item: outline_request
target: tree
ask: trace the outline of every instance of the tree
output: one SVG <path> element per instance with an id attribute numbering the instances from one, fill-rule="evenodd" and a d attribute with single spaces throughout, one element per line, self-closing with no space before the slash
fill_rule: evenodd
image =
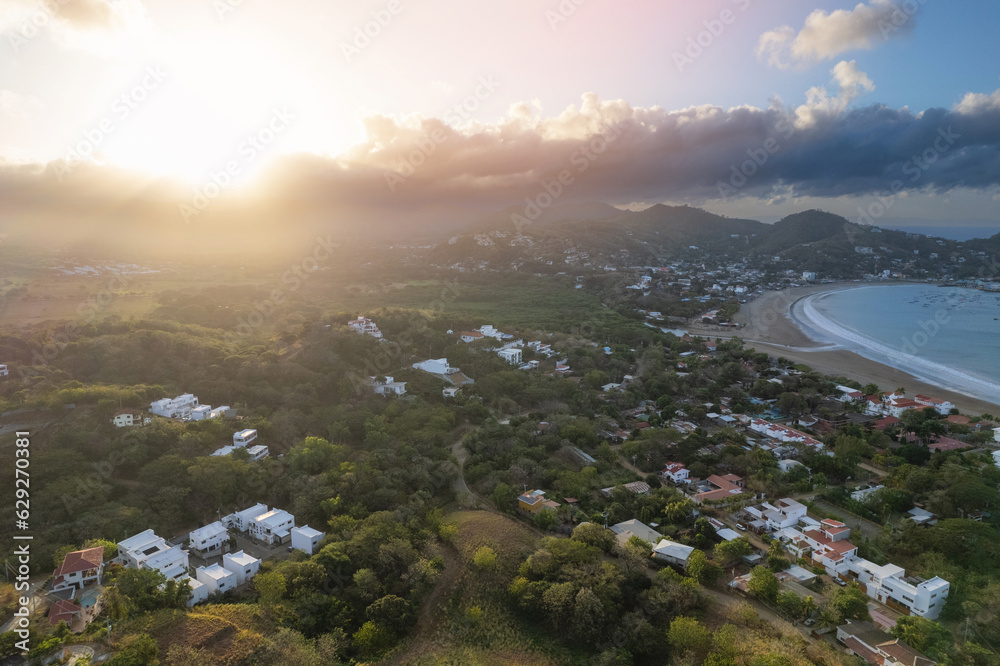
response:
<path id="1" fill-rule="evenodd" d="M 690 651 L 696 658 L 702 659 L 712 647 L 712 635 L 708 628 L 694 618 L 681 616 L 673 620 L 668 631 L 668 639 L 672 648 L 678 656 Z"/>
<path id="2" fill-rule="evenodd" d="M 763 566 L 758 565 L 751 572 L 750 578 L 747 584 L 747 589 L 752 595 L 769 602 L 775 602 L 779 591 L 779 582 L 773 571 Z"/>
<path id="3" fill-rule="evenodd" d="M 366 608 L 366 616 L 371 620 L 389 628 L 398 634 L 404 632 L 412 618 L 412 611 L 410 603 L 396 595 L 388 595 L 379 599 Z"/>
<path id="4" fill-rule="evenodd" d="M 753 552 L 753 547 L 745 536 L 731 541 L 723 541 L 715 546 L 715 559 L 723 565 L 727 567 L 733 564 L 741 558 Z"/>
<path id="5" fill-rule="evenodd" d="M 945 659 L 952 648 L 954 643 L 954 637 L 950 631 L 936 622 L 919 616 L 903 616 L 898 619 L 896 624 L 891 631 L 893 636 L 906 643 L 918 651 L 937 661 Z"/>
<path id="6" fill-rule="evenodd" d="M 476 568 L 485 571 L 492 571 L 496 569 L 497 563 L 497 553 L 491 548 L 487 546 L 481 546 L 475 553 L 473 557 L 473 562 Z"/>
<path id="7" fill-rule="evenodd" d="M 145 634 L 140 634 L 129 638 L 126 643 L 110 661 L 106 662 L 109 666 L 148 666 L 160 663 L 158 659 L 158 646 L 153 638 Z"/>
<path id="8" fill-rule="evenodd" d="M 850 619 L 867 621 L 871 619 L 868 609 L 868 597 L 856 582 L 851 582 L 845 587 L 836 590 L 829 601 L 828 608 L 833 614 L 838 624 Z"/>
<path id="9" fill-rule="evenodd" d="M 601 633 L 605 618 L 605 609 L 600 599 L 590 587 L 584 587 L 579 590 L 575 597 L 573 608 L 573 631 L 578 638 L 594 642 Z"/>
<path id="10" fill-rule="evenodd" d="M 703 551 L 695 549 L 691 554 L 688 561 L 687 571 L 688 575 L 697 580 L 703 585 L 712 585 L 723 574 L 721 567 L 709 560 L 706 556 Z"/>
<path id="11" fill-rule="evenodd" d="M 513 513 L 516 507 L 516 492 L 513 487 L 505 483 L 498 483 L 491 494 L 491 499 L 495 506 L 501 511 L 508 513 Z"/>
<path id="12" fill-rule="evenodd" d="M 588 522 L 577 526 L 573 531 L 571 538 L 574 540 L 579 541 L 598 548 L 605 552 L 611 552 L 616 543 L 614 533 L 609 530 L 605 530 L 602 526 L 592 522 Z"/>
<path id="13" fill-rule="evenodd" d="M 253 580 L 254 587 L 259 593 L 259 600 L 262 605 L 266 607 L 272 607 L 280 602 L 286 591 L 287 583 L 283 574 L 276 571 L 256 575 Z"/>
<path id="14" fill-rule="evenodd" d="M 354 645 L 364 655 L 368 657 L 376 657 L 390 648 L 395 641 L 395 636 L 389 628 L 372 621 L 366 621 L 353 636 Z"/>

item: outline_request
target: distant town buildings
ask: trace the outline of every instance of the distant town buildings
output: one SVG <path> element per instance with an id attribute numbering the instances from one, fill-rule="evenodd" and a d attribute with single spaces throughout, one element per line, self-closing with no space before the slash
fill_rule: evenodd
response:
<path id="1" fill-rule="evenodd" d="M 201 420 L 226 416 L 229 411 L 229 406 L 221 406 L 213 410 L 212 406 L 200 404 L 197 397 L 191 394 L 184 394 L 175 398 L 166 398 L 152 402 L 150 408 L 150 412 L 163 417 L 186 421 L 191 420 Z"/>
<path id="2" fill-rule="evenodd" d="M 394 377 L 389 376 L 383 377 L 369 377 L 369 383 L 375 393 L 382 396 L 401 396 L 406 394 L 406 386 L 407 382 L 401 382 L 395 381 Z"/>

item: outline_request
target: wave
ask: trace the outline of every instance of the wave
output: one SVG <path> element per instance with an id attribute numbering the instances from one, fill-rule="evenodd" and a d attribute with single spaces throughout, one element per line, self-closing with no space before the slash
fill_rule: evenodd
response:
<path id="1" fill-rule="evenodd" d="M 927 383 L 941 388 L 958 392 L 978 399 L 1000 404 L 1000 385 L 955 368 L 907 353 L 858 332 L 832 320 L 821 312 L 812 301 L 834 292 L 825 292 L 805 297 L 792 306 L 792 318 L 829 342 L 839 342 L 868 358 L 906 372 Z"/>

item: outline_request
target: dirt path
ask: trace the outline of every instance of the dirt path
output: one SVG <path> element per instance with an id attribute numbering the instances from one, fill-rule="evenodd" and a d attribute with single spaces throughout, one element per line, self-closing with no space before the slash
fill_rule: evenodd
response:
<path id="1" fill-rule="evenodd" d="M 408 664 L 420 656 L 430 652 L 441 624 L 444 619 L 444 607 L 448 597 L 452 593 L 461 571 L 461 567 L 457 555 L 450 546 L 444 545 L 439 551 L 445 561 L 445 567 L 434 589 L 424 602 L 418 615 L 417 621 L 412 631 L 412 636 L 402 651 L 387 658 L 383 663 L 389 666 Z"/>

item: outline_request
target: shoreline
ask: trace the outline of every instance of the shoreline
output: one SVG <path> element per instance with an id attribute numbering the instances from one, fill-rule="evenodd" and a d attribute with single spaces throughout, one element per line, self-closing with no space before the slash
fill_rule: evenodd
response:
<path id="1" fill-rule="evenodd" d="M 883 286 L 913 284 L 926 286 L 930 283 L 899 282 L 889 283 L 864 283 L 842 282 L 793 288 L 766 293 L 741 308 L 734 321 L 744 325 L 736 335 L 745 341 L 745 346 L 775 356 L 782 356 L 794 362 L 804 364 L 825 375 L 844 377 L 864 384 L 873 383 L 886 392 L 902 386 L 911 395 L 921 393 L 949 400 L 965 414 L 997 413 L 1000 409 L 997 403 L 922 379 L 913 373 L 867 357 L 836 342 L 826 343 L 810 337 L 797 320 L 792 310 L 803 298 L 826 292 L 869 286 Z M 705 327 L 688 327 L 692 335 L 729 337 L 734 332 L 709 330 Z"/>

